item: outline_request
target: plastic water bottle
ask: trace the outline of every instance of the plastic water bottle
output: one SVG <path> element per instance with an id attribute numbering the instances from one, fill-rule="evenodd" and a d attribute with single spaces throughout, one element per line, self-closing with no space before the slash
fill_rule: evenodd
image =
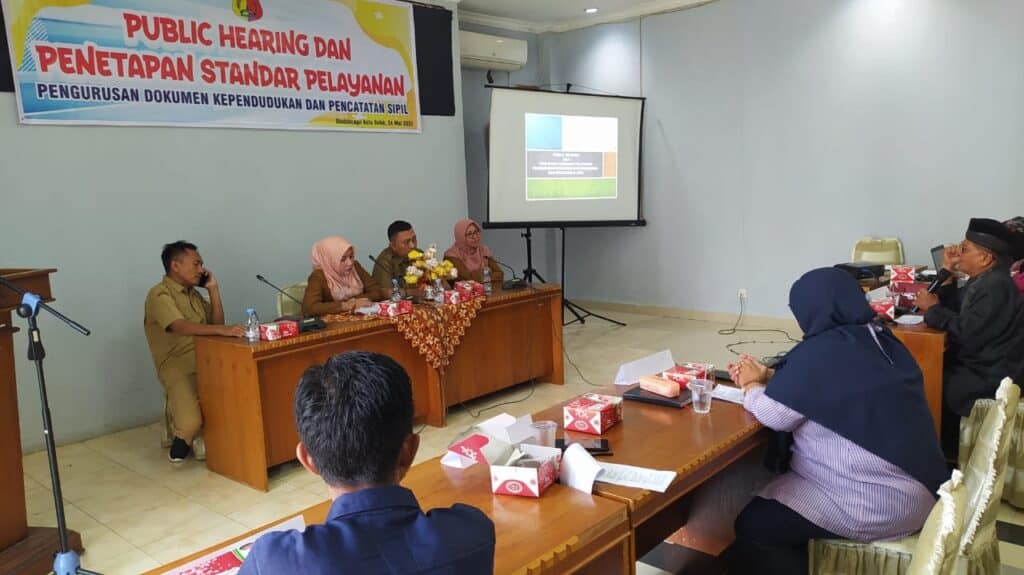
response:
<path id="1" fill-rule="evenodd" d="M 398 302 L 402 300 L 402 296 L 398 278 L 392 278 L 391 283 L 392 283 L 390 300 L 393 302 Z"/>
<path id="2" fill-rule="evenodd" d="M 444 289 L 441 282 L 441 279 L 437 278 L 439 279 L 435 279 L 435 293 L 434 297 L 437 304 L 444 304 Z"/>
<path id="3" fill-rule="evenodd" d="M 493 288 L 492 286 L 491 273 L 489 267 L 485 264 L 482 271 L 483 277 L 483 283 L 484 291 L 485 295 L 490 296 L 492 293 Z"/>
<path id="4" fill-rule="evenodd" d="M 248 317 L 247 318 L 245 331 L 247 340 L 251 343 L 255 343 L 259 341 L 260 337 L 259 327 L 260 325 L 259 319 L 254 308 L 247 308 L 246 312 Z"/>

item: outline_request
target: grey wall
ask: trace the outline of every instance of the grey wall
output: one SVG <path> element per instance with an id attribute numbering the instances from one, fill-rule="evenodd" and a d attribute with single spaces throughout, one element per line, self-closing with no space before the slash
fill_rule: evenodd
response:
<path id="1" fill-rule="evenodd" d="M 551 84 L 570 82 L 602 91 L 635 95 L 638 82 L 647 101 L 644 147 L 644 200 L 648 228 L 571 230 L 568 241 L 568 293 L 573 297 L 719 312 L 736 311 L 736 288 L 748 288 L 751 314 L 786 317 L 788 287 L 803 270 L 848 260 L 853 240 L 867 234 L 900 236 L 910 262 L 929 263 L 928 249 L 936 243 L 960 239 L 969 216 L 1009 217 L 1024 213 L 1024 174 L 1020 169 L 1024 139 L 1024 36 L 1024 3 L 1008 0 L 965 2 L 953 0 L 911 1 L 721 0 L 698 8 L 540 38 Z"/>
<path id="2" fill-rule="evenodd" d="M 486 221 L 488 178 L 487 164 L 488 159 L 485 141 L 485 132 L 490 116 L 490 91 L 487 87 L 486 70 L 462 68 L 463 119 L 465 127 L 465 152 L 467 175 L 468 203 L 470 217 L 478 221 Z M 509 72 L 495 71 L 492 75 L 495 84 L 505 86 L 525 85 L 536 86 L 546 83 L 547 73 L 544 67 L 546 63 L 541 53 L 542 47 L 537 35 L 463 23 L 460 28 L 469 31 L 521 39 L 528 41 L 528 63 L 520 70 Z M 485 242 L 492 250 L 495 257 L 513 267 L 520 273 L 526 266 L 526 254 L 525 241 L 521 236 L 522 230 L 495 229 L 485 231 Z M 536 230 L 534 234 L 534 267 L 548 281 L 557 282 L 555 243 L 555 233 L 550 230 Z"/>
<path id="3" fill-rule="evenodd" d="M 157 420 L 163 400 L 142 331 L 143 303 L 147 291 L 163 274 L 158 254 L 163 243 L 183 238 L 197 243 L 203 258 L 220 279 L 228 321 L 241 322 L 246 306 L 254 305 L 263 319 L 275 316 L 275 294 L 254 279 L 259 272 L 280 284 L 306 280 L 311 244 L 323 235 L 343 234 L 356 244 L 358 259 L 369 267 L 367 256 L 386 245 L 386 224 L 398 217 L 412 220 L 421 239 L 447 245 L 453 222 L 467 212 L 460 75 L 455 73 L 456 117 L 424 117 L 421 135 L 270 131 L 258 130 L 18 126 L 14 95 L 0 93 L 0 202 L 0 267 L 56 267 L 60 271 L 51 278 L 57 307 L 93 330 L 93 336 L 83 338 L 44 314 L 39 320 L 47 350 L 46 368 L 57 441 L 65 443 Z M 42 446 L 35 375 L 24 355 L 24 333 L 16 334 L 18 392 L 23 444 L 28 451 Z"/>

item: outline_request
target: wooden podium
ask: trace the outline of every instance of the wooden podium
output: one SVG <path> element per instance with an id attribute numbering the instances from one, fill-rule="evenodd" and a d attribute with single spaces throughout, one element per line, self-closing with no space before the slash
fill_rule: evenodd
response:
<path id="1" fill-rule="evenodd" d="M 48 573 L 52 570 L 54 553 L 60 548 L 55 528 L 28 528 L 27 521 L 15 369 L 15 348 L 13 335 L 19 330 L 11 322 L 19 316 L 13 313 L 21 302 L 21 296 L 0 285 L 0 510 L 0 573 L 23 573 L 27 575 Z M 45 301 L 52 301 L 49 276 L 56 269 L 0 269 L 0 276 L 27 291 L 37 294 Z M 77 533 L 69 531 L 69 545 L 77 551 L 82 552 L 81 539 Z"/>

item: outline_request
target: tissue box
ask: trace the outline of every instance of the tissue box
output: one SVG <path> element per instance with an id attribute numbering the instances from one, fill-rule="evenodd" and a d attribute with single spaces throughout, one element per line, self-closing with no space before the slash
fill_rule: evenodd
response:
<path id="1" fill-rule="evenodd" d="M 872 309 L 878 315 L 889 317 L 891 319 L 895 319 L 895 301 L 893 297 L 888 297 L 870 301 L 869 304 Z"/>
<path id="2" fill-rule="evenodd" d="M 683 363 L 661 373 L 661 377 L 676 382 L 682 388 L 689 382 L 695 379 L 703 379 L 707 376 L 705 364 L 691 363 Z"/>
<path id="3" fill-rule="evenodd" d="M 443 295 L 443 300 L 445 304 L 457 304 L 461 302 L 462 298 L 460 292 L 456 290 L 446 290 Z"/>
<path id="4" fill-rule="evenodd" d="M 589 393 L 573 400 L 564 406 L 563 411 L 564 426 L 565 430 L 599 435 L 617 423 L 622 420 L 622 399 L 619 397 Z"/>
<path id="5" fill-rule="evenodd" d="M 459 292 L 463 301 L 467 301 L 479 297 L 485 297 L 484 286 L 478 282 L 472 281 L 460 281 L 455 283 L 455 290 Z"/>
<path id="6" fill-rule="evenodd" d="M 531 456 L 530 466 L 512 465 L 491 465 L 490 469 L 492 493 L 497 494 L 531 497 L 539 497 L 550 485 L 554 483 L 559 473 L 560 449 L 527 444 L 522 444 L 519 448 L 521 452 Z"/>
<path id="7" fill-rule="evenodd" d="M 412 313 L 413 309 L 413 305 L 411 301 L 407 300 L 401 300 L 396 302 L 387 301 L 378 303 L 378 313 L 380 317 L 394 317 L 405 314 Z"/>

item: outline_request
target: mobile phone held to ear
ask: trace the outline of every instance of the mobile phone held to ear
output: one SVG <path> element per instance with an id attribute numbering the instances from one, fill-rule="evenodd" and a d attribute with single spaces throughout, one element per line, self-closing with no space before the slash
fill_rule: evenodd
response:
<path id="1" fill-rule="evenodd" d="M 198 286 L 201 287 L 205 287 L 209 279 L 209 272 L 204 271 L 201 275 L 199 279 Z"/>
<path id="2" fill-rule="evenodd" d="M 611 453 L 609 441 L 607 439 L 595 438 L 584 438 L 578 439 L 574 438 L 570 438 L 567 444 L 565 438 L 556 438 L 555 443 L 555 447 L 563 450 L 573 443 L 579 443 L 589 453 L 593 455 L 610 455 Z"/>

